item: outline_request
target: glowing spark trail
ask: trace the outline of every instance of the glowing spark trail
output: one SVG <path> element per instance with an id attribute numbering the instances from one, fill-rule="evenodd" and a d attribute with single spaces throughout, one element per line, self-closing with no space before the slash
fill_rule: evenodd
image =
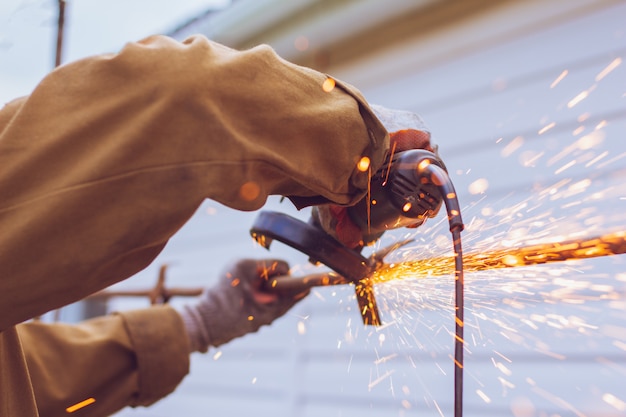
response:
<path id="1" fill-rule="evenodd" d="M 568 70 L 565 70 L 551 83 L 550 88 L 553 88 L 568 75 Z"/>
<path id="2" fill-rule="evenodd" d="M 78 403 L 66 408 L 66 412 L 68 413 L 72 413 L 77 411 L 89 405 L 93 404 L 96 400 L 93 398 L 89 398 L 87 399 L 82 401 Z"/>
<path id="3" fill-rule="evenodd" d="M 601 80 L 621 64 L 622 60 L 619 57 L 615 59 L 605 68 L 594 78 L 596 82 Z"/>
<path id="4" fill-rule="evenodd" d="M 464 268 L 466 272 L 483 271 L 493 269 L 526 266 L 578 259 L 582 259 L 621 254 L 626 253 L 626 232 L 618 232 L 593 238 L 569 240 L 563 242 L 538 244 L 515 248 L 489 251 L 481 253 L 464 253 Z M 375 283 L 387 282 L 403 276 L 413 276 L 421 274 L 425 277 L 448 275 L 453 267 L 454 257 L 436 257 L 428 259 L 408 261 L 389 265 L 377 271 L 372 278 Z"/>

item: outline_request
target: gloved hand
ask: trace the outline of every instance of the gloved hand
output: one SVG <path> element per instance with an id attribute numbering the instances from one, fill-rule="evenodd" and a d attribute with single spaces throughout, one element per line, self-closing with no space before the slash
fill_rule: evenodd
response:
<path id="1" fill-rule="evenodd" d="M 390 153 L 400 152 L 412 149 L 424 149 L 434 153 L 436 150 L 431 143 L 431 134 L 427 127 L 419 115 L 408 111 L 388 109 L 384 107 L 376 105 L 371 105 L 372 110 L 390 134 Z"/>
<path id="2" fill-rule="evenodd" d="M 388 109 L 377 105 L 371 105 L 372 110 L 390 134 L 390 142 L 389 157 L 395 153 L 413 149 L 424 149 L 436 153 L 436 148 L 430 142 L 431 135 L 420 116 L 408 111 Z M 369 240 L 364 236 L 364 232 L 350 219 L 346 207 L 330 204 L 313 207 L 312 212 L 313 221 L 319 225 L 327 233 L 349 248 L 356 248 L 363 245 L 365 240 Z M 419 222 L 412 227 L 417 227 L 423 223 Z"/>
<path id="3" fill-rule="evenodd" d="M 217 347 L 230 341 L 235 338 L 257 331 L 261 326 L 270 324 L 277 318 L 283 315 L 308 293 L 301 293 L 288 297 L 261 291 L 262 282 L 276 276 L 289 274 L 289 264 L 280 260 L 261 260 L 245 259 L 237 262 L 222 275 L 217 285 L 208 289 L 202 294 L 198 304 L 187 306 L 180 312 L 190 340 L 191 351 L 207 352 L 209 346 Z"/>

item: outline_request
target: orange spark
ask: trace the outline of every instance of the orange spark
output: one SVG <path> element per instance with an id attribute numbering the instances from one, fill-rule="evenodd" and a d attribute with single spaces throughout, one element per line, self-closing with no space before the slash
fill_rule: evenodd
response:
<path id="1" fill-rule="evenodd" d="M 92 397 L 82 401 L 71 406 L 66 408 L 66 412 L 68 413 L 72 413 L 89 405 L 93 404 L 96 400 Z"/>
<path id="2" fill-rule="evenodd" d="M 568 74 L 568 70 L 565 70 L 551 83 L 550 88 L 553 88 L 565 78 Z"/>
<path id="3" fill-rule="evenodd" d="M 369 383 L 368 388 L 370 390 L 375 386 L 381 382 L 385 379 L 390 377 L 394 372 L 393 369 L 392 371 L 388 371 L 384 374 L 373 381 Z"/>
<path id="4" fill-rule="evenodd" d="M 482 391 L 478 389 L 479 390 L 476 390 L 477 395 L 486 403 L 490 403 L 491 401 L 491 399 Z"/>
<path id="5" fill-rule="evenodd" d="M 601 80 L 607 75 L 620 65 L 622 61 L 619 57 L 615 59 L 606 67 L 595 77 L 595 81 L 599 81 Z"/>
<path id="6" fill-rule="evenodd" d="M 556 126 L 556 123 L 554 122 L 552 122 L 550 123 L 539 130 L 538 133 L 540 135 L 546 132 Z"/>
<path id="7" fill-rule="evenodd" d="M 419 163 L 418 166 L 418 170 L 421 171 L 427 168 L 431 163 L 431 161 L 427 159 L 425 159 Z"/>
<path id="8" fill-rule="evenodd" d="M 298 334 L 303 335 L 306 333 L 306 327 L 304 322 L 303 321 L 299 321 L 297 324 L 297 328 Z"/>
<path id="9" fill-rule="evenodd" d="M 607 151 L 605 151 L 590 161 L 585 165 L 585 167 L 589 167 L 605 157 L 608 156 L 609 152 Z"/>
<path id="10" fill-rule="evenodd" d="M 623 231 L 591 238 L 570 240 L 554 243 L 535 244 L 523 247 L 495 250 L 477 253 L 464 253 L 464 268 L 466 272 L 473 272 L 494 269 L 517 267 L 564 261 L 622 254 L 626 254 L 626 235 Z M 372 280 L 376 283 L 382 283 L 392 281 L 402 277 L 426 277 L 448 275 L 452 269 L 454 264 L 453 257 L 446 256 L 395 263 L 382 268 L 374 273 Z"/>
<path id="11" fill-rule="evenodd" d="M 576 128 L 572 133 L 573 136 L 576 136 L 583 132 L 585 129 L 585 127 L 584 126 L 580 126 Z"/>
<path id="12" fill-rule="evenodd" d="M 359 161 L 357 164 L 357 169 L 361 172 L 365 172 L 369 169 L 371 161 L 369 160 L 371 159 L 366 156 L 363 156 Z"/>
<path id="13" fill-rule="evenodd" d="M 508 144 L 502 149 L 501 154 L 502 157 L 507 157 L 511 155 L 512 154 L 523 145 L 524 141 L 523 137 L 521 136 L 517 136 Z"/>
<path id="14" fill-rule="evenodd" d="M 608 393 L 605 393 L 602 397 L 603 400 L 608 404 L 620 411 L 626 411 L 626 402 L 625 402 L 612 394 Z"/>
<path id="15" fill-rule="evenodd" d="M 462 369 L 463 367 L 463 365 L 455 359 L 453 359 L 455 364 L 457 367 Z"/>
<path id="16" fill-rule="evenodd" d="M 326 78 L 322 85 L 322 87 L 323 91 L 327 92 L 331 92 L 334 88 L 336 84 L 335 80 L 331 78 Z"/>
<path id="17" fill-rule="evenodd" d="M 573 108 L 575 106 L 583 100 L 588 97 L 589 93 L 589 91 L 585 90 L 580 93 L 567 103 L 567 107 L 569 108 Z"/>
<path id="18" fill-rule="evenodd" d="M 255 181 L 249 181 L 245 183 L 240 187 L 239 193 L 242 198 L 247 201 L 253 201 L 259 196 L 260 192 L 260 187 Z"/>
<path id="19" fill-rule="evenodd" d="M 564 165 L 555 171 L 556 176 L 557 175 L 563 172 L 573 166 L 576 162 L 576 160 L 573 160 L 568 163 Z"/>
<path id="20" fill-rule="evenodd" d="M 469 185 L 468 190 L 472 195 L 482 194 L 488 189 L 489 183 L 488 185 L 488 180 L 484 178 L 480 178 Z"/>

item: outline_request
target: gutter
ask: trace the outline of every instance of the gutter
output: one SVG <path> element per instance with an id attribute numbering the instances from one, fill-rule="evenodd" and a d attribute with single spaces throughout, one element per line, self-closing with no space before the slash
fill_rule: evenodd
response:
<path id="1" fill-rule="evenodd" d="M 227 8 L 209 13 L 205 17 L 196 19 L 177 29 L 169 35 L 180 39 L 196 33 L 201 33 L 213 40 L 236 49 L 245 49 L 260 44 L 270 44 L 285 60 L 300 61 L 313 51 L 326 48 L 333 44 L 359 34 L 400 16 L 426 7 L 443 0 L 262 0 L 236 0 Z"/>

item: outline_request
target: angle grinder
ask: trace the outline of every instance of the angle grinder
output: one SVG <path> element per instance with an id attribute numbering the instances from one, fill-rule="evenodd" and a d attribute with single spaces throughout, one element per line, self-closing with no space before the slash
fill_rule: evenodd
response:
<path id="1" fill-rule="evenodd" d="M 416 227 L 438 212 L 443 202 L 445 203 L 453 243 L 455 272 L 454 412 L 455 417 L 463 416 L 464 325 L 464 282 L 461 232 L 464 228 L 456 192 L 443 163 L 434 153 L 424 150 L 409 150 L 392 155 L 389 161 L 373 176 L 367 197 L 347 210 L 350 217 L 365 233 L 364 243 L 369 243 L 379 238 L 385 231 L 405 226 Z M 286 287 L 303 290 L 319 285 L 353 284 L 363 323 L 376 326 L 381 324 L 380 317 L 370 278 L 374 271 L 383 266 L 382 258 L 386 255 L 365 258 L 360 252 L 362 248 L 349 249 L 323 231 L 315 219 L 306 223 L 277 212 L 262 212 L 251 229 L 251 234 L 260 244 L 269 249 L 272 240 L 276 239 L 308 255 L 312 262 L 325 264 L 340 276 L 294 278 L 290 277 L 275 278 L 267 282 L 266 290 L 279 292 Z"/>
<path id="2" fill-rule="evenodd" d="M 387 230 L 403 227 L 418 227 L 428 218 L 436 215 L 445 201 L 451 231 L 460 232 L 463 228 L 459 205 L 455 190 L 442 160 L 431 151 L 415 149 L 392 154 L 387 163 L 372 176 L 368 195 L 357 204 L 346 209 L 350 218 L 363 232 L 365 245 L 373 243 Z M 354 283 L 361 316 L 365 324 L 381 325 L 379 314 L 369 276 L 383 265 L 382 258 L 391 251 L 389 247 L 368 259 L 361 254 L 362 246 L 355 249 L 348 248 L 326 233 L 314 216 L 307 223 L 278 212 L 262 211 L 249 232 L 263 246 L 269 249 L 273 240 L 278 240 L 308 255 L 311 262 L 324 264 L 337 274 L 316 275 L 301 278 L 285 277 L 276 278 L 267 283 L 266 290 L 276 292 L 303 291 L 314 286 Z M 392 250 L 400 245 L 393 245 Z"/>

